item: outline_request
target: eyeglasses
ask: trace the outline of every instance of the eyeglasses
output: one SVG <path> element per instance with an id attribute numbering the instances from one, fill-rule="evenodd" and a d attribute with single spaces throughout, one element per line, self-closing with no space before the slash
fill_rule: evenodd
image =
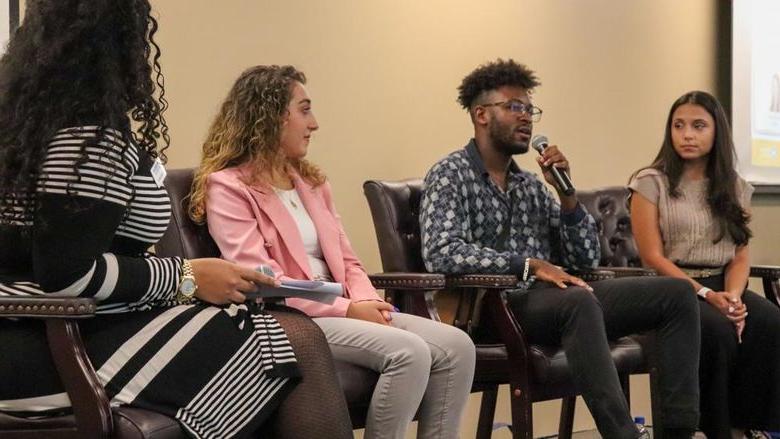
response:
<path id="1" fill-rule="evenodd" d="M 511 113 L 519 115 L 529 115 L 533 122 L 539 122 L 542 114 L 542 109 L 533 105 L 514 100 L 504 101 L 479 105 L 483 107 L 496 106 L 500 106 Z"/>

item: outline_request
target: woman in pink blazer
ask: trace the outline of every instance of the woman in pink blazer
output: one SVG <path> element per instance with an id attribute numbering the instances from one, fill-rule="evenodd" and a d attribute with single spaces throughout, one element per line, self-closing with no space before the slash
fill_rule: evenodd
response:
<path id="1" fill-rule="evenodd" d="M 323 279 L 341 284 L 344 293 L 331 306 L 299 298 L 287 300 L 287 304 L 310 315 L 322 329 L 336 358 L 376 370 L 380 375 L 369 409 L 366 430 L 366 438 L 402 438 L 419 407 L 418 438 L 453 438 L 458 436 L 459 424 L 472 382 L 475 358 L 473 343 L 466 334 L 456 328 L 427 319 L 397 312 L 377 294 L 352 249 L 334 205 L 329 184 L 320 170 L 305 159 L 312 133 L 318 129 L 306 88 L 304 74 L 289 66 L 256 66 L 245 71 L 234 84 L 212 125 L 204 145 L 201 165 L 193 186 L 191 215 L 197 221 L 205 220 L 224 258 L 247 267 L 269 265 L 279 279 Z"/>

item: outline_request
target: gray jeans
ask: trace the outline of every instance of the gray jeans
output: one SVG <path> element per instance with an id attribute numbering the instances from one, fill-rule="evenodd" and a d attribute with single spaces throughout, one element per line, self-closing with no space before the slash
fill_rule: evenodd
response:
<path id="1" fill-rule="evenodd" d="M 475 363 L 475 348 L 472 341 L 463 331 L 451 326 L 409 314 L 392 313 L 391 327 L 349 318 L 322 317 L 313 319 L 324 331 L 333 355 L 337 359 L 378 371 L 380 376 L 373 394 L 367 418 L 365 438 L 402 438 L 419 407 L 418 438 L 457 438 L 461 419 L 472 383 Z"/>

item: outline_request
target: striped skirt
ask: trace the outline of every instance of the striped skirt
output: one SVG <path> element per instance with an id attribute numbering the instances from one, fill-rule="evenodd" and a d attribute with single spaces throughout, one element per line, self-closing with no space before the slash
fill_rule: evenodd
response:
<path id="1" fill-rule="evenodd" d="M 299 378 L 295 356 L 283 330 L 271 315 L 260 309 L 250 309 L 245 305 L 233 305 L 224 308 L 200 304 L 125 313 L 101 315 L 79 322 L 87 352 L 113 405 L 128 405 L 156 411 L 176 418 L 194 438 L 208 438 L 245 436 L 257 430 Z M 39 321 L 0 319 L 0 411 L 23 416 L 52 414 L 68 412 L 70 405 L 50 357 L 43 323 Z"/>

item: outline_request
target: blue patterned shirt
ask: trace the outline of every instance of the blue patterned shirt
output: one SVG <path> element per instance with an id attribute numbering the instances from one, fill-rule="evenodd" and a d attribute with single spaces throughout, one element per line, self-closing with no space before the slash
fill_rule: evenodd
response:
<path id="1" fill-rule="evenodd" d="M 541 180 L 530 172 L 520 169 L 514 161 L 510 162 L 506 192 L 502 191 L 490 178 L 473 138 L 465 148 L 452 153 L 435 164 L 426 176 L 420 216 L 423 258 L 428 271 L 444 273 L 460 273 L 521 274 L 526 257 L 550 261 L 555 264 L 573 268 L 588 268 L 597 266 L 600 256 L 596 222 L 579 202 L 574 212 L 562 213 L 559 202 Z M 528 287 L 532 280 L 526 284 L 519 287 Z"/>

